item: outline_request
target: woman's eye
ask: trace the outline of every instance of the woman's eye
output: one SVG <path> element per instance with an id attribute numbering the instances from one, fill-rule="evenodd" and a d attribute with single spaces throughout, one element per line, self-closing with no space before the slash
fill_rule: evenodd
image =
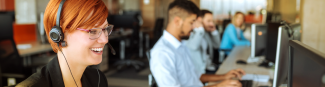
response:
<path id="1" fill-rule="evenodd" d="M 96 34 L 97 31 L 96 30 L 95 30 L 88 31 L 92 34 Z"/>

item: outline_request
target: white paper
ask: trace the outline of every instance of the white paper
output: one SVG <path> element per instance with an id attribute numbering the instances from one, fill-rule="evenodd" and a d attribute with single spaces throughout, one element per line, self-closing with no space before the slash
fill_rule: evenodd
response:
<path id="1" fill-rule="evenodd" d="M 247 74 L 243 76 L 242 75 L 242 80 L 251 80 L 259 82 L 268 82 L 270 77 L 268 75 L 264 75 L 252 74 Z"/>
<path id="2" fill-rule="evenodd" d="M 32 45 L 30 44 L 18 44 L 17 47 L 17 49 L 28 49 L 32 47 Z"/>

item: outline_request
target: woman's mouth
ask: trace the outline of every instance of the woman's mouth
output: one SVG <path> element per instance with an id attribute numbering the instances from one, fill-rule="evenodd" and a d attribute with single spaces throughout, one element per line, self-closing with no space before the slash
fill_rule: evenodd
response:
<path id="1" fill-rule="evenodd" d="M 103 50 L 103 48 L 90 48 L 90 50 L 96 53 L 101 53 Z"/>

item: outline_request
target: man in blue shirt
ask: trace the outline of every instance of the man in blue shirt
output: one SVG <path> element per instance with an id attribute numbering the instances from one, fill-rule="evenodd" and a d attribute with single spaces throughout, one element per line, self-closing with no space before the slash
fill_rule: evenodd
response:
<path id="1" fill-rule="evenodd" d="M 246 73 L 242 69 L 238 69 L 230 71 L 226 74 L 222 75 L 218 75 L 210 74 L 212 75 L 202 74 L 197 72 L 193 63 L 190 57 L 190 53 L 185 44 L 180 41 L 183 39 L 189 38 L 190 33 L 193 29 L 192 24 L 196 20 L 199 9 L 193 2 L 186 0 L 176 0 L 170 4 L 168 10 L 168 18 L 169 18 L 167 27 L 162 36 L 154 46 L 150 53 L 151 57 L 150 62 L 150 69 L 159 87 L 203 87 L 202 82 L 217 81 L 223 81 L 220 83 L 215 85 L 207 86 L 205 87 L 223 87 L 227 86 L 236 87 L 241 87 L 241 83 L 237 80 L 232 80 L 232 78 L 241 78 L 241 75 Z"/>

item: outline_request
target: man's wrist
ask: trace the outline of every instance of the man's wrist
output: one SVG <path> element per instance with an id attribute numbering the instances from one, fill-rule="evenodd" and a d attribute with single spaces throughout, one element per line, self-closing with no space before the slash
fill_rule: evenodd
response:
<path id="1" fill-rule="evenodd" d="M 225 80 L 226 78 L 226 74 L 222 75 L 221 76 L 222 80 Z"/>

